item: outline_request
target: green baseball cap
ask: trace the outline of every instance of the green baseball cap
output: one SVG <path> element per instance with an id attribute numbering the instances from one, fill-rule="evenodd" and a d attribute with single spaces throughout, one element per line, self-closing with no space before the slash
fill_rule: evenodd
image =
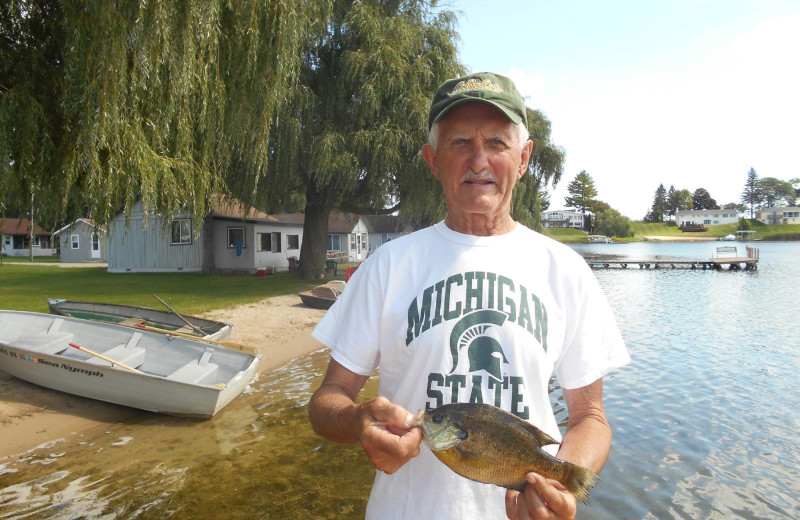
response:
<path id="1" fill-rule="evenodd" d="M 526 104 L 511 79 L 504 76 L 487 72 L 480 72 L 458 78 L 447 80 L 439 88 L 434 97 L 430 108 L 428 130 L 448 112 L 456 106 L 467 103 L 476 102 L 482 102 L 490 104 L 500 110 L 515 124 L 524 123 L 527 128 Z"/>

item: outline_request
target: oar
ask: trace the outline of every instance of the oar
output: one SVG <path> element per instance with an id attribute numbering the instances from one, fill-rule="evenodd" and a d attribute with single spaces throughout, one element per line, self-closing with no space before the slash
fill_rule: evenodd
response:
<path id="1" fill-rule="evenodd" d="M 93 351 L 84 347 L 78 345 L 74 343 L 69 343 L 70 346 L 75 348 L 79 350 L 82 350 L 93 356 L 94 356 L 131 371 L 137 373 L 144 373 L 134 368 L 110 358 L 102 354 Z"/>
<path id="2" fill-rule="evenodd" d="M 255 355 L 258 353 L 258 349 L 250 345 L 229 341 L 220 341 L 204 338 L 199 338 L 193 335 L 144 325 L 142 324 L 138 324 L 134 327 L 142 329 L 185 338 L 207 342 L 219 345 L 227 349 L 248 353 Z"/>
<path id="3" fill-rule="evenodd" d="M 178 317 L 188 325 L 194 330 L 204 336 L 206 335 L 205 331 L 191 323 L 184 317 L 176 311 L 165 302 L 159 297 L 155 294 L 152 295 L 170 311 Z"/>

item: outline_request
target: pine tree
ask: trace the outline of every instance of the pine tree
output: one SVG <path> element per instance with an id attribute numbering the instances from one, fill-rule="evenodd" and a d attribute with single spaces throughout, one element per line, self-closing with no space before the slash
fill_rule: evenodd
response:
<path id="1" fill-rule="evenodd" d="M 742 192 L 740 201 L 744 204 L 750 206 L 750 219 L 754 219 L 754 208 L 760 201 L 760 197 L 758 187 L 758 178 L 755 169 L 751 167 L 749 171 L 743 192 Z"/>
<path id="2" fill-rule="evenodd" d="M 595 202 L 595 198 L 598 194 L 592 178 L 586 170 L 582 170 L 570 183 L 567 188 L 568 192 L 571 196 L 565 197 L 565 206 L 578 209 L 585 214 L 587 210 L 592 210 L 593 206 Z"/>

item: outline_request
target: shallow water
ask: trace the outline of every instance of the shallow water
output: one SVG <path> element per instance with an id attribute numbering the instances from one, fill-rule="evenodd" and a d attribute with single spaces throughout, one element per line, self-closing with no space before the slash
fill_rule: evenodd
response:
<path id="1" fill-rule="evenodd" d="M 579 518 L 672 519 L 740 518 L 789 519 L 800 518 L 800 393 L 794 384 L 800 363 L 797 297 L 800 292 L 800 244 L 763 244 L 757 272 L 626 269 L 594 271 L 612 303 L 634 362 L 606 379 L 606 409 L 615 434 L 611 456 L 588 507 L 581 506 Z M 74 435 L 19 456 L 0 459 L 0 518 L 233 518 L 360 518 L 363 513 L 374 472 L 359 448 L 337 445 L 314 436 L 306 420 L 306 405 L 327 364 L 326 354 L 319 352 L 252 382 L 247 392 L 210 421 L 193 421 L 143 413 L 125 422 Z M 575 246 L 584 255 L 708 258 L 717 244 L 645 244 Z M 559 420 L 567 419 L 562 397 L 555 383 L 550 397 Z M 371 379 L 365 394 L 375 395 L 376 383 Z"/>

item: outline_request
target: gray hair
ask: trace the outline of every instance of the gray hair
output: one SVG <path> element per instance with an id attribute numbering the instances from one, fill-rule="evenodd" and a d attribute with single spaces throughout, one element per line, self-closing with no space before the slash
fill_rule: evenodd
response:
<path id="1" fill-rule="evenodd" d="M 428 144 L 436 151 L 438 144 L 438 121 L 432 125 L 428 135 Z M 516 129 L 518 138 L 521 145 L 525 143 L 529 138 L 529 133 L 524 123 L 520 123 L 516 125 Z"/>

